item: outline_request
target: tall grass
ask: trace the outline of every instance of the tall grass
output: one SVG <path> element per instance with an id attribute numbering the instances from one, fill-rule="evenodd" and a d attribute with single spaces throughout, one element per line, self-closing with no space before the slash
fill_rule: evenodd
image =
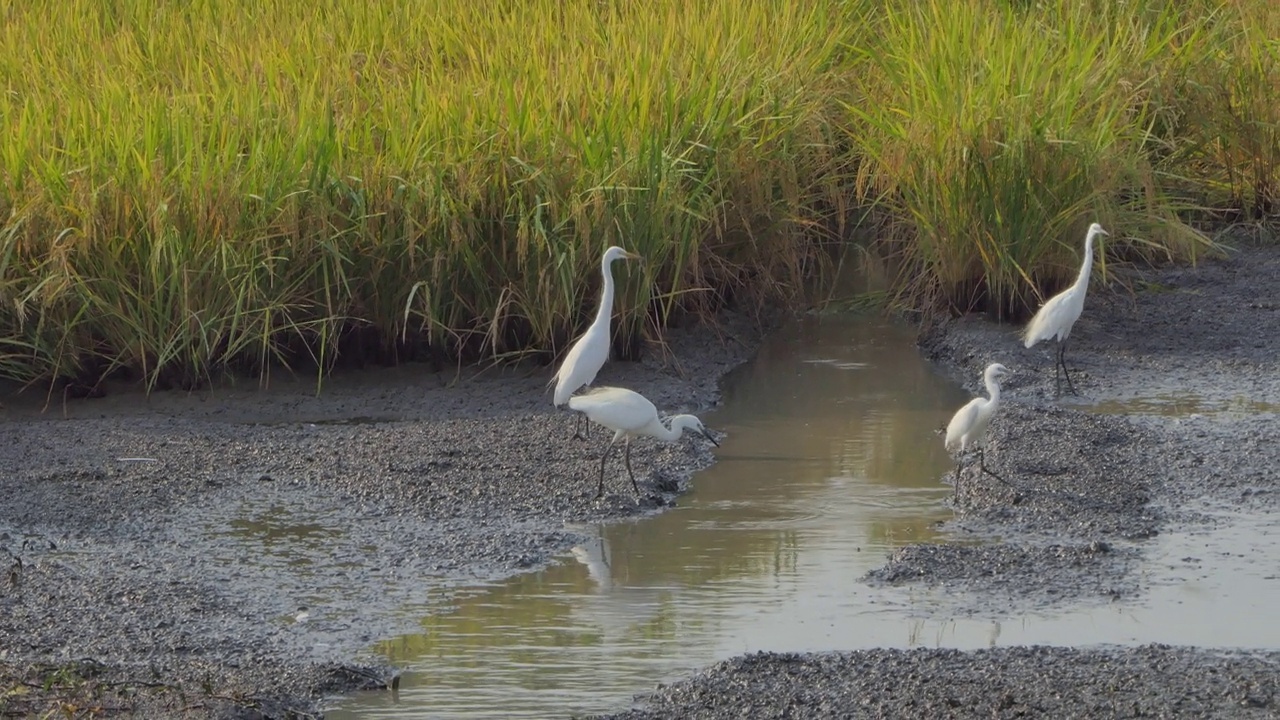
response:
<path id="1" fill-rule="evenodd" d="M 1181 8 L 1208 26 L 1203 32 L 1205 39 L 1201 52 L 1194 54 L 1176 89 L 1179 95 L 1179 123 L 1171 130 L 1173 151 L 1168 158 L 1169 168 L 1199 190 L 1200 200 L 1210 207 L 1224 211 L 1229 220 L 1271 222 L 1280 216 L 1280 15 L 1280 4 L 1240 0 L 1200 1 L 1198 11 Z"/>
<path id="2" fill-rule="evenodd" d="M 814 0 L 770 6 L 715 0 L 632 2 L 505 0 L 499 3 L 197 0 L 34 1 L 0 9 L 0 376 L 26 381 L 73 377 L 89 385 L 119 370 L 138 376 L 148 387 L 198 384 L 227 369 L 264 373 L 279 365 L 327 369 L 340 358 L 495 358 L 560 352 L 591 314 L 600 250 L 619 243 L 646 256 L 644 268 L 620 268 L 618 346 L 623 352 L 682 313 L 706 313 L 726 302 L 794 301 L 827 264 L 826 240 L 847 236 L 850 222 L 873 209 L 910 269 L 897 287 L 900 302 L 1016 314 L 1074 270 L 1083 226 L 1099 218 L 1137 250 L 1186 257 L 1201 239 L 1182 223 L 1185 204 L 1252 203 L 1255 212 L 1272 212 L 1276 181 L 1274 78 L 1275 48 L 1255 21 L 1276 16 L 1268 0 L 1199 0 L 1196 12 L 1170 2 L 1066 2 Z"/>
<path id="3" fill-rule="evenodd" d="M 620 243 L 648 257 L 651 276 L 623 276 L 621 335 L 637 335 L 651 301 L 665 310 L 708 307 L 727 286 L 787 297 L 815 258 L 805 233 L 837 190 L 826 180 L 836 163 L 824 110 L 834 78 L 825 72 L 842 38 L 837 16 L 825 2 L 768 10 L 712 1 L 651 4 L 531 1 L 480 5 L 444 2 L 79 2 L 11 4 L 5 26 L 4 72 L 10 83 L 0 109 L 5 127 L 0 211 L 15 242 L 3 328 L 27 366 L 14 375 L 28 378 L 136 369 L 150 385 L 168 378 L 188 384 L 227 364 L 331 363 L 344 335 L 364 325 L 375 329 L 376 353 L 411 353 L 424 344 L 446 353 L 495 356 L 526 349 L 563 347 L 594 298 L 593 272 L 603 246 Z"/>
<path id="4" fill-rule="evenodd" d="M 1021 317 L 1075 273 L 1085 227 L 1094 219 L 1145 239 L 1140 249 L 1158 248 L 1176 256 L 1193 256 L 1203 241 L 1175 215 L 1178 199 L 1166 193 L 1153 164 L 1152 129 L 1159 108 L 1151 100 L 1160 63 L 1173 61 L 1175 44 L 1191 32 L 1172 9 L 1157 10 L 1061 0 L 1024 7 L 992 0 L 888 2 L 873 20 L 876 30 L 862 49 L 865 72 L 857 78 L 860 98 L 875 99 L 852 107 L 851 133 L 866 158 L 860 183 L 862 194 L 877 196 L 888 211 L 887 235 L 901 247 L 903 274 L 898 296 L 914 304 L 945 305 L 961 312 L 983 307 L 1001 316 Z"/>

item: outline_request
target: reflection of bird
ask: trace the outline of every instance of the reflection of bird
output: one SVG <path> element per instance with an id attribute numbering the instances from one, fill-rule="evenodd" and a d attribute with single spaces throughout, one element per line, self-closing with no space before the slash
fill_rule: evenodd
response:
<path id="1" fill-rule="evenodd" d="M 673 416 L 669 422 L 670 427 L 664 426 L 653 403 L 638 393 L 624 388 L 602 387 L 568 399 L 569 408 L 585 413 L 590 420 L 616 432 L 602 456 L 597 498 L 603 494 L 604 469 L 609 453 L 618 440 L 625 439 L 625 461 L 628 474 L 638 496 L 639 492 L 631 467 L 629 457 L 631 440 L 636 437 L 649 436 L 668 442 L 678 440 L 686 429 L 698 432 L 718 446 L 718 442 L 713 438 L 696 416 L 685 414 Z"/>
<path id="2" fill-rule="evenodd" d="M 971 445 L 978 449 L 980 469 L 1008 485 L 1003 478 L 985 467 L 983 451 L 986 430 L 999 406 L 1000 392 L 999 378 L 1008 374 L 1008 370 L 1000 363 L 993 363 L 985 369 L 983 379 L 990 398 L 975 398 L 958 410 L 950 421 L 946 429 L 945 446 L 948 451 L 958 451 L 963 454 Z M 957 497 L 959 488 L 961 467 L 958 461 L 954 487 Z"/>
<path id="3" fill-rule="evenodd" d="M 554 377 L 555 388 L 553 397 L 554 407 L 560 407 L 566 404 L 574 392 L 584 386 L 589 386 L 609 357 L 611 320 L 615 286 L 611 270 L 612 262 L 619 259 L 640 260 L 640 256 L 629 252 L 620 247 L 614 246 L 607 249 L 601 260 L 601 271 L 603 278 L 603 287 L 601 301 L 595 318 L 587 330 L 571 347 Z M 586 437 L 579 434 L 576 419 L 575 424 L 575 437 Z"/>
<path id="4" fill-rule="evenodd" d="M 601 530 L 597 530 L 582 543 L 571 548 L 570 552 L 578 562 L 586 567 L 590 578 L 594 581 L 598 592 L 607 592 L 613 585 L 612 571 L 610 565 L 610 553 L 608 541 Z"/>
<path id="5" fill-rule="evenodd" d="M 1057 361 L 1055 365 L 1055 380 L 1057 394 L 1061 393 L 1059 370 L 1066 376 L 1070 393 L 1076 394 L 1064 361 L 1065 346 L 1072 328 L 1082 312 L 1091 272 L 1094 239 L 1098 234 L 1109 235 L 1098 223 L 1092 223 L 1088 230 L 1085 242 L 1084 259 L 1077 279 L 1070 287 L 1051 298 L 1038 310 L 1024 330 L 1024 346 L 1030 348 L 1040 341 L 1055 338 L 1058 343 Z"/>

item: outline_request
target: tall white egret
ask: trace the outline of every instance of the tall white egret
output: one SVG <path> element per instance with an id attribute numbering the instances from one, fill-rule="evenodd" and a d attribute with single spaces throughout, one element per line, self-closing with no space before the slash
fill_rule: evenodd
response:
<path id="1" fill-rule="evenodd" d="M 1035 314 L 1024 330 L 1024 347 L 1030 348 L 1040 341 L 1055 338 L 1058 344 L 1057 360 L 1055 366 L 1055 385 L 1057 394 L 1061 394 L 1061 381 L 1059 369 L 1066 377 L 1071 394 L 1077 394 L 1064 361 L 1064 355 L 1068 337 L 1074 324 L 1080 316 L 1083 308 L 1092 267 L 1094 238 L 1098 235 L 1110 235 L 1096 222 L 1091 224 L 1086 235 L 1083 263 L 1076 280 L 1070 287 L 1049 299 Z"/>
<path id="2" fill-rule="evenodd" d="M 605 466 L 609 454 L 618 440 L 625 440 L 625 464 L 635 492 L 639 495 L 639 490 L 632 471 L 629 457 L 631 440 L 636 437 L 649 436 L 668 442 L 674 442 L 682 436 L 684 430 L 696 431 L 718 446 L 718 442 L 711 435 L 696 416 L 683 414 L 670 418 L 668 427 L 663 424 L 653 403 L 640 394 L 628 389 L 613 387 L 600 387 L 570 398 L 568 404 L 571 409 L 584 413 L 590 420 L 616 432 L 602 455 L 597 497 L 602 496 Z"/>
<path id="3" fill-rule="evenodd" d="M 610 265 L 617 260 L 642 260 L 640 256 L 613 245 L 605 251 L 601 261 L 601 271 L 603 282 L 601 301 L 594 320 L 583 335 L 573 344 L 551 382 L 555 384 L 553 404 L 558 408 L 568 403 L 570 398 L 579 388 L 590 385 L 609 357 L 612 309 L 615 292 L 615 286 Z M 585 439 L 585 434 L 579 434 L 578 419 L 575 419 L 575 437 Z"/>
<path id="4" fill-rule="evenodd" d="M 976 397 L 958 410 L 950 421 L 946 429 L 945 446 L 949 452 L 958 451 L 961 455 L 972 446 L 977 448 L 979 455 L 979 466 L 981 471 L 991 475 L 1008 486 L 1008 482 L 985 466 L 983 450 L 986 430 L 999 407 L 1001 387 L 998 380 L 1010 372 L 1002 364 L 992 363 L 985 370 L 983 376 L 985 386 L 990 398 Z M 957 497 L 960 484 L 961 466 L 958 460 L 954 487 Z"/>

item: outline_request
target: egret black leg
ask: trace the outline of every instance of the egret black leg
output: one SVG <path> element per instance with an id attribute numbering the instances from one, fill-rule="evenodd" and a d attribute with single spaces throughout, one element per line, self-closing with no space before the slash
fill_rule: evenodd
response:
<path id="1" fill-rule="evenodd" d="M 1063 347 L 1061 343 L 1058 343 L 1057 353 L 1055 355 L 1055 397 L 1059 397 L 1062 395 L 1061 384 L 1062 355 L 1063 351 Z"/>
<path id="2" fill-rule="evenodd" d="M 983 448 L 978 448 L 979 458 L 979 462 L 981 471 L 990 475 L 1006 485 L 1012 487 L 1006 480 L 996 473 L 985 466 L 984 457 L 984 452 Z"/>
<path id="3" fill-rule="evenodd" d="M 1058 365 L 1061 369 L 1062 373 L 1066 378 L 1070 394 L 1074 395 L 1078 395 L 1071 380 L 1065 361 L 1066 340 L 1059 344 L 1058 361 Z M 1058 393 L 1061 394 L 1060 384 L 1059 382 Z M 1057 369 L 1055 369 L 1055 379 L 1057 376 Z"/>
<path id="4" fill-rule="evenodd" d="M 612 441 L 606 448 L 602 455 L 598 485 L 598 490 L 595 498 L 597 499 L 603 496 L 603 486 L 605 466 L 608 456 L 613 446 Z"/>
<path id="5" fill-rule="evenodd" d="M 590 422 L 587 419 L 585 413 L 575 412 L 575 425 L 573 439 L 585 440 L 589 439 Z M 584 425 L 583 430 L 579 428 L 580 424 Z"/>
<path id="6" fill-rule="evenodd" d="M 624 457 L 627 471 L 637 497 L 641 494 L 633 474 L 630 462 L 630 438 L 628 437 L 625 442 L 625 448 Z"/>
<path id="7" fill-rule="evenodd" d="M 955 473 L 955 479 L 953 485 L 953 499 L 958 502 L 958 496 L 960 484 L 961 472 L 961 463 L 958 461 Z"/>

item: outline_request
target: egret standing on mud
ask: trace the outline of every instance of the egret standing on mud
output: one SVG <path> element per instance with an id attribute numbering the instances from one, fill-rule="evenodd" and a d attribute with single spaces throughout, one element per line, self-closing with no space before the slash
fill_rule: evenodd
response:
<path id="1" fill-rule="evenodd" d="M 609 454 L 616 443 L 621 439 L 625 439 L 625 464 L 635 492 L 639 495 L 639 489 L 633 474 L 629 458 L 631 439 L 647 435 L 668 442 L 674 442 L 682 436 L 684 430 L 696 431 L 718 446 L 718 442 L 711 435 L 696 416 L 685 414 L 673 416 L 669 422 L 670 427 L 664 426 L 653 403 L 638 393 L 624 388 L 602 387 L 568 399 L 568 405 L 572 409 L 583 413 L 592 421 L 616 432 L 602 455 L 600 473 L 596 498 L 602 497 L 605 466 Z"/>
<path id="2" fill-rule="evenodd" d="M 554 406 L 558 408 L 568 403 L 573 393 L 583 386 L 589 386 L 609 357 L 610 345 L 612 308 L 615 292 L 615 286 L 610 266 L 617 259 L 641 260 L 640 256 L 613 245 L 605 251 L 601 261 L 601 270 L 603 281 L 601 301 L 595 318 L 584 334 L 573 344 L 552 380 L 555 384 L 553 399 Z M 578 419 L 575 419 L 574 437 L 584 439 L 587 435 L 578 431 Z"/>
<path id="3" fill-rule="evenodd" d="M 1064 355 L 1068 337 L 1074 324 L 1081 315 L 1092 268 L 1093 242 L 1097 235 L 1110 235 L 1097 223 L 1092 223 L 1088 230 L 1085 242 L 1084 259 L 1078 276 L 1073 285 L 1048 300 L 1033 317 L 1024 330 L 1024 346 L 1030 348 L 1040 341 L 1055 338 L 1058 344 L 1057 361 L 1055 365 L 1055 379 L 1056 393 L 1061 395 L 1061 382 L 1059 371 L 1066 376 L 1069 390 L 1072 394 L 1076 393 L 1065 364 Z"/>
<path id="4" fill-rule="evenodd" d="M 962 454 L 972 446 L 978 449 L 980 470 L 1009 485 L 1002 477 L 985 467 L 984 457 L 985 433 L 992 419 L 999 407 L 1000 389 L 999 379 L 1010 372 L 1001 364 L 993 363 L 986 368 L 983 375 L 985 386 L 990 398 L 976 397 L 957 411 L 946 428 L 945 447 L 950 453 L 957 450 Z M 958 460 L 954 485 L 955 494 L 958 498 L 960 482 L 961 465 Z"/>

